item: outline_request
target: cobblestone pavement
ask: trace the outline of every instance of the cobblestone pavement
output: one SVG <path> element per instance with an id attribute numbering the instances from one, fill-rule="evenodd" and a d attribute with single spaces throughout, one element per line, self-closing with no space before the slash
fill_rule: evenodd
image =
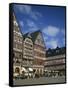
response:
<path id="1" fill-rule="evenodd" d="M 65 77 L 64 76 L 62 77 L 44 77 L 36 78 L 32 79 L 34 78 L 26 79 L 20 79 L 14 80 L 14 85 L 30 85 L 33 84 L 31 85 L 42 84 L 50 84 L 61 83 L 65 83 L 66 81 L 65 82 Z"/>

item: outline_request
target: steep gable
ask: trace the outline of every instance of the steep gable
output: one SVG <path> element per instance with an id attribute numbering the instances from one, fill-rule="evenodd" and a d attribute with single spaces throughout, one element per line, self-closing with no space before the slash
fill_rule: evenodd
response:
<path id="1" fill-rule="evenodd" d="M 32 33 L 31 34 L 33 43 L 35 43 L 36 38 L 40 31 L 39 30 Z"/>
<path id="2" fill-rule="evenodd" d="M 38 36 L 36 37 L 35 44 L 37 44 L 41 46 L 44 46 L 44 42 L 43 38 L 42 33 L 39 32 Z"/>
<path id="3" fill-rule="evenodd" d="M 31 33 L 27 33 L 23 35 L 25 41 L 25 37 L 26 39 L 27 37 L 31 39 L 32 38 L 30 34 Z"/>
<path id="4" fill-rule="evenodd" d="M 33 43 L 38 45 L 45 46 L 44 44 L 43 35 L 42 37 L 42 33 L 39 29 L 38 31 L 36 31 L 32 33 L 31 34 Z"/>
<path id="5" fill-rule="evenodd" d="M 13 30 L 16 32 L 20 33 L 22 36 L 23 34 L 20 29 L 19 25 L 16 18 L 15 13 L 13 13 Z"/>

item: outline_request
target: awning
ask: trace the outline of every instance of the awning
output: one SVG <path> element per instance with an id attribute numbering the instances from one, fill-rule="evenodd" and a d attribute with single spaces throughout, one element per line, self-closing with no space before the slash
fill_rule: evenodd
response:
<path id="1" fill-rule="evenodd" d="M 46 72 L 49 70 L 44 70 Z"/>
<path id="2" fill-rule="evenodd" d="M 14 77 L 20 75 L 18 73 L 14 73 L 13 75 Z"/>
<path id="3" fill-rule="evenodd" d="M 32 68 L 28 68 L 29 71 L 33 72 L 33 69 Z"/>

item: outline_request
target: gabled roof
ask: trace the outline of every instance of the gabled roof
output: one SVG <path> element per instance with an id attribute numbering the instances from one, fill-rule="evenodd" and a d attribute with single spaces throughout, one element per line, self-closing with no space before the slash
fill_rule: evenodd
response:
<path id="1" fill-rule="evenodd" d="M 41 33 L 41 31 L 39 30 L 31 33 L 33 43 L 34 43 L 39 33 Z"/>
<path id="2" fill-rule="evenodd" d="M 31 39 L 33 38 L 29 36 L 31 36 L 30 33 L 26 33 L 25 35 L 24 33 L 23 39 L 27 38 L 27 37 Z"/>
<path id="3" fill-rule="evenodd" d="M 23 34 L 20 28 L 20 26 L 18 22 L 17 18 L 15 14 L 15 12 L 13 12 L 13 20 L 14 18 L 17 23 L 19 28 L 19 30 L 20 32 L 23 37 Z"/>
<path id="4" fill-rule="evenodd" d="M 61 55 L 66 53 L 66 47 L 60 47 L 62 48 L 56 47 L 58 48 L 52 49 L 49 48 L 46 52 L 46 57 L 56 56 L 57 55 Z"/>

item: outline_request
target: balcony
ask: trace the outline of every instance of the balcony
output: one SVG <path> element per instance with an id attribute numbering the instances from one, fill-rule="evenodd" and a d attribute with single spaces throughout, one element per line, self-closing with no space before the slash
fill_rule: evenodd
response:
<path id="1" fill-rule="evenodd" d="M 22 64 L 20 63 L 13 63 L 14 66 L 20 66 Z"/>
<path id="2" fill-rule="evenodd" d="M 22 34 L 19 32 L 15 30 L 13 32 L 17 34 L 21 37 L 22 37 Z"/>
<path id="3" fill-rule="evenodd" d="M 32 67 L 34 65 L 30 64 L 22 63 L 22 66 L 25 67 Z"/>
<path id="4" fill-rule="evenodd" d="M 44 53 L 46 52 L 39 49 L 33 49 L 36 51 L 40 53 L 46 54 Z"/>
<path id="5" fill-rule="evenodd" d="M 45 57 L 35 56 L 36 59 L 46 60 L 46 58 Z"/>

